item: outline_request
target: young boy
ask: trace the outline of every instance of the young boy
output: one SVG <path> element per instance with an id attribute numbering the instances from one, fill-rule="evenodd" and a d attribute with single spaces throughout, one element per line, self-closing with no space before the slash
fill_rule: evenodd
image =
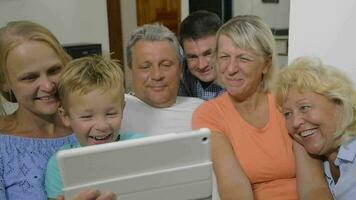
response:
<path id="1" fill-rule="evenodd" d="M 120 66 L 117 62 L 101 56 L 93 56 L 76 59 L 68 63 L 61 76 L 58 85 L 58 93 L 61 104 L 59 111 L 60 116 L 65 126 L 70 126 L 78 138 L 79 143 L 75 145 L 66 145 L 60 149 L 68 149 L 83 146 L 107 143 L 117 140 L 124 140 L 141 136 L 137 134 L 119 134 L 124 106 L 124 77 Z M 63 194 L 63 184 L 55 154 L 48 162 L 45 181 L 47 195 L 49 199 L 54 199 Z"/>

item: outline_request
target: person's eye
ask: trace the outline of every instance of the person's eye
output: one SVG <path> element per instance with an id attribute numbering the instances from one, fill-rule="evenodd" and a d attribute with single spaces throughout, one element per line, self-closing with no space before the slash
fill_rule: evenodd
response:
<path id="1" fill-rule="evenodd" d="M 197 60 L 198 56 L 194 55 L 186 55 L 186 59 L 189 61 L 192 61 Z"/>
<path id="2" fill-rule="evenodd" d="M 38 77 L 38 75 L 34 74 L 31 74 L 27 75 L 23 77 L 20 78 L 21 81 L 31 82 L 36 80 Z"/>
<path id="3" fill-rule="evenodd" d="M 219 58 L 219 60 L 225 60 L 229 59 L 230 56 L 226 55 L 221 55 L 217 58 Z"/>
<path id="4" fill-rule="evenodd" d="M 172 63 L 170 62 L 163 62 L 161 65 L 161 66 L 166 67 L 171 67 L 172 65 Z"/>
<path id="5" fill-rule="evenodd" d="M 292 112 L 288 111 L 284 111 L 283 114 L 285 118 L 286 119 L 290 118 L 292 114 Z"/>
<path id="6" fill-rule="evenodd" d="M 116 112 L 110 112 L 106 114 L 107 116 L 111 117 L 115 117 L 120 113 Z"/>
<path id="7" fill-rule="evenodd" d="M 83 119 L 89 119 L 93 116 L 89 115 L 81 115 L 80 118 Z"/>
<path id="8" fill-rule="evenodd" d="M 306 112 L 310 110 L 311 108 L 311 106 L 307 105 L 303 105 L 301 106 L 300 107 L 300 111 L 302 112 Z"/>
<path id="9" fill-rule="evenodd" d="M 138 68 L 140 69 L 144 69 L 145 70 L 150 68 L 152 66 L 148 64 L 142 64 L 141 66 L 140 64 Z"/>
<path id="10" fill-rule="evenodd" d="M 213 54 L 213 52 L 212 51 L 208 51 L 204 53 L 203 56 L 207 57 L 211 57 Z"/>
<path id="11" fill-rule="evenodd" d="M 55 75 L 59 74 L 62 70 L 62 66 L 55 66 L 53 67 L 48 70 L 48 74 L 51 75 Z"/>
<path id="12" fill-rule="evenodd" d="M 243 62 L 248 62 L 252 61 L 252 59 L 248 57 L 242 56 L 241 55 L 240 60 Z"/>

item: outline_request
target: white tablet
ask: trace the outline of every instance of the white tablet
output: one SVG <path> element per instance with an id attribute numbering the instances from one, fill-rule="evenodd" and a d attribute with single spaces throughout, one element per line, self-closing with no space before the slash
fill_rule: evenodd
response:
<path id="1" fill-rule="evenodd" d="M 57 158 L 63 179 L 65 199 L 71 199 L 77 194 L 90 186 L 102 190 L 111 191 L 116 193 L 120 200 L 156 200 L 161 199 L 174 200 L 211 199 L 212 189 L 212 177 L 211 146 L 210 133 L 209 129 L 199 129 L 201 130 L 179 133 L 173 133 L 105 144 L 84 147 L 60 151 Z"/>

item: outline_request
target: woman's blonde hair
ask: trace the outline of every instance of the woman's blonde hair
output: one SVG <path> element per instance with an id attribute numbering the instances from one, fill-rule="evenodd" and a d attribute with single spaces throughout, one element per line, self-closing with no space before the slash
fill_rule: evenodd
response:
<path id="1" fill-rule="evenodd" d="M 273 78 L 274 79 L 278 69 L 277 62 L 277 57 L 276 53 L 275 40 L 271 31 L 269 27 L 260 17 L 252 15 L 241 15 L 233 18 L 221 26 L 217 33 L 216 40 L 218 42 L 220 36 L 224 35 L 230 38 L 234 43 L 238 47 L 242 49 L 254 52 L 263 55 L 266 60 L 270 60 L 270 65 L 267 72 L 263 75 L 262 80 L 262 87 L 263 91 L 269 91 L 271 88 Z M 218 43 L 216 41 L 215 52 L 218 52 L 219 48 Z M 215 55 L 215 65 L 216 63 L 217 55 Z"/>
<path id="2" fill-rule="evenodd" d="M 323 64 L 320 59 L 313 57 L 301 57 L 296 59 L 288 66 L 281 70 L 275 82 L 274 89 L 277 104 L 280 106 L 285 102 L 291 89 L 295 89 L 300 92 L 307 91 L 313 92 L 321 95 L 334 102 L 342 107 L 342 111 L 335 137 L 343 137 L 342 140 L 346 141 L 356 136 L 356 90 L 351 80 L 342 72 L 334 67 Z"/>

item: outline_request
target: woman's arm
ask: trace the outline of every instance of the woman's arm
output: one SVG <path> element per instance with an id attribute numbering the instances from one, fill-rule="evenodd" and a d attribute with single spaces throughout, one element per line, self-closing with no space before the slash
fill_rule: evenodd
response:
<path id="1" fill-rule="evenodd" d="M 297 187 L 300 200 L 328 200 L 328 199 L 332 200 L 333 198 L 328 186 L 324 173 L 322 160 L 320 159 L 311 157 L 306 151 L 303 146 L 298 143 L 295 140 L 293 144 L 293 149 L 296 159 L 297 181 Z"/>
<path id="2" fill-rule="evenodd" d="M 212 157 L 214 170 L 217 178 L 219 193 L 222 200 L 236 200 L 240 199 L 245 200 L 254 199 L 252 190 L 251 185 L 247 177 L 243 171 L 237 159 L 236 158 L 231 145 L 228 139 L 222 134 L 212 132 Z"/>

